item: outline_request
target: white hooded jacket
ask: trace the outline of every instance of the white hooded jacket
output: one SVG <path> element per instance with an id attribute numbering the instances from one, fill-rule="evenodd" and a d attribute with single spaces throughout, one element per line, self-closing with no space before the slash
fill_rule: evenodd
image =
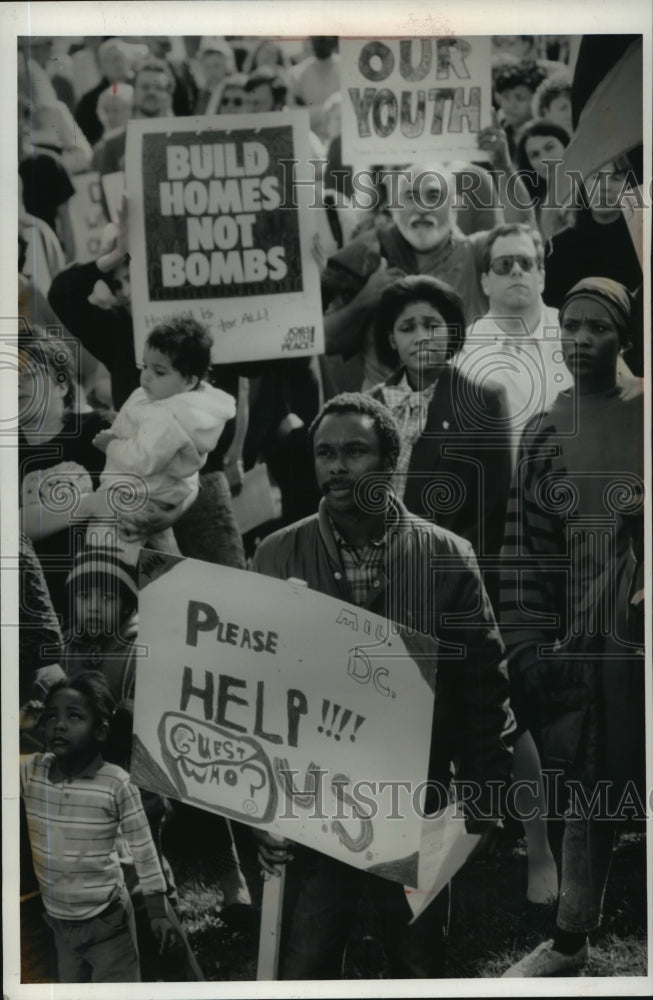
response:
<path id="1" fill-rule="evenodd" d="M 197 494 L 199 469 L 204 465 L 208 454 L 215 448 L 227 421 L 235 416 L 235 400 L 228 394 L 202 381 L 198 388 L 159 400 L 151 400 L 143 388 L 136 389 L 121 408 L 111 428 L 111 433 L 117 436 L 107 447 L 105 468 L 102 474 L 100 488 L 105 490 L 130 478 L 132 487 L 142 493 L 144 483 L 149 499 L 162 504 L 175 506 L 185 500 L 187 507 Z"/>

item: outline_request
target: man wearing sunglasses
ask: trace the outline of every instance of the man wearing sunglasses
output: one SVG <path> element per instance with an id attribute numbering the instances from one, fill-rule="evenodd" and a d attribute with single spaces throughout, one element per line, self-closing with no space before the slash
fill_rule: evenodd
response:
<path id="1" fill-rule="evenodd" d="M 465 343 L 455 362 L 468 377 L 484 382 L 489 381 L 505 387 L 511 421 L 514 454 L 524 425 L 534 414 L 548 408 L 561 390 L 571 388 L 572 378 L 564 363 L 561 349 L 557 310 L 545 305 L 542 298 L 544 283 L 544 247 L 538 231 L 522 224 L 498 225 L 487 234 L 481 279 L 482 287 L 490 302 L 487 313 L 472 323 L 468 329 Z"/>

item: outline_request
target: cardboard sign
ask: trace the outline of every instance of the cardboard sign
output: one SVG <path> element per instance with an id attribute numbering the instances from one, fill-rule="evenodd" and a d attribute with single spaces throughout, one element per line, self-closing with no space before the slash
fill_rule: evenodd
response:
<path id="1" fill-rule="evenodd" d="M 273 494 L 268 474 L 267 465 L 263 463 L 257 463 L 244 474 L 242 487 L 239 493 L 232 497 L 232 507 L 240 531 L 243 535 L 264 523 L 281 516 L 280 502 L 275 502 L 276 498 Z"/>
<path id="2" fill-rule="evenodd" d="M 83 174 L 73 175 L 71 179 L 75 188 L 75 193 L 68 202 L 68 207 L 73 233 L 76 260 L 83 263 L 96 259 L 99 255 L 102 234 L 107 221 L 102 202 L 102 192 L 99 175 L 93 171 Z"/>
<path id="3" fill-rule="evenodd" d="M 323 349 L 322 312 L 318 269 L 311 253 L 311 214 L 313 169 L 309 161 L 307 111 L 298 110 L 265 114 L 130 121 L 127 135 L 126 186 L 130 196 L 130 242 L 133 315 L 137 358 L 152 327 L 174 314 L 189 313 L 209 327 L 214 339 L 213 361 L 222 363 L 322 353 Z"/>
<path id="4" fill-rule="evenodd" d="M 474 37 L 361 40 L 340 39 L 342 105 L 342 162 L 391 165 L 424 162 L 480 159 L 476 137 L 482 128 L 491 124 L 491 93 L 490 36 Z"/>
<path id="5" fill-rule="evenodd" d="M 139 641 L 149 649 L 137 666 L 132 777 L 140 786 L 300 842 L 355 866 L 415 887 L 423 822 L 418 811 L 405 807 L 400 820 L 392 797 L 392 782 L 408 782 L 414 790 L 426 780 L 433 711 L 436 645 L 428 638 L 407 634 L 381 617 L 318 593 L 297 582 L 280 581 L 249 572 L 143 550 L 140 559 Z"/>

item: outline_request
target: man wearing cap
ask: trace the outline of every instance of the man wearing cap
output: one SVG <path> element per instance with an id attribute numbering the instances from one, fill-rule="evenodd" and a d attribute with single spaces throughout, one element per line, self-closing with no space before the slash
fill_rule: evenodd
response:
<path id="1" fill-rule="evenodd" d="M 560 310 L 562 348 L 575 388 L 562 392 L 544 416 L 532 419 L 523 432 L 516 477 L 509 505 L 502 559 L 501 629 L 508 648 L 511 669 L 520 673 L 526 694 L 539 717 L 544 765 L 562 770 L 580 792 L 570 799 L 565 815 L 560 892 L 554 936 L 507 971 L 505 977 L 540 977 L 572 973 L 588 961 L 588 935 L 599 928 L 614 839 L 626 820 L 643 815 L 644 740 L 643 557 L 643 418 L 643 381 L 617 369 L 618 356 L 628 346 L 632 299 L 624 285 L 602 277 L 581 280 L 568 292 Z M 630 809 L 619 809 L 625 790 L 629 790 Z M 565 809 L 565 801 L 549 802 L 549 809 Z"/>

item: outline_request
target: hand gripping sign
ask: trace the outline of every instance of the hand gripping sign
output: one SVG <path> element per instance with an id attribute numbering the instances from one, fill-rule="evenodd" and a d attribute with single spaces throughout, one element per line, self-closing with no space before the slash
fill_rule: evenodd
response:
<path id="1" fill-rule="evenodd" d="M 265 114 L 130 121 L 127 134 L 126 185 L 130 200 L 129 248 L 131 260 L 132 302 L 137 359 L 150 329 L 173 315 L 186 312 L 207 326 L 213 337 L 213 362 L 222 363 L 316 354 L 323 352 L 322 311 L 318 267 L 311 253 L 316 213 L 325 211 L 316 195 L 316 169 L 310 161 L 307 111 L 299 109 Z"/>
<path id="2" fill-rule="evenodd" d="M 137 666 L 132 776 L 139 785 L 308 845 L 352 865 L 415 886 L 423 824 L 408 795 L 401 806 L 393 796 L 399 786 L 412 790 L 424 785 L 427 774 L 433 707 L 436 650 L 431 640 L 405 633 L 383 618 L 291 582 L 175 556 L 143 551 L 140 563 L 139 640 L 148 650 Z"/>

